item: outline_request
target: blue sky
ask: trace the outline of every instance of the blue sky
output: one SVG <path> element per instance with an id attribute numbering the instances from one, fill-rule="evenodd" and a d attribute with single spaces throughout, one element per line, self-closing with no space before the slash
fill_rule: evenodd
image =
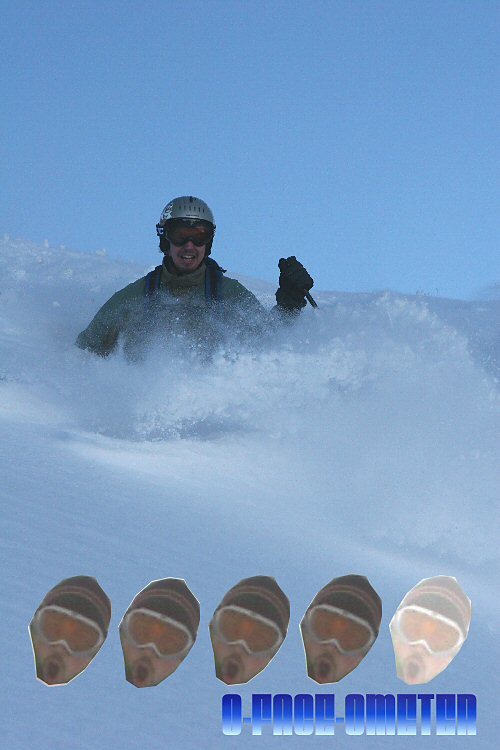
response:
<path id="1" fill-rule="evenodd" d="M 218 227 L 213 256 L 231 271 L 276 280 L 278 257 L 294 254 L 308 267 L 319 289 L 367 291 L 385 288 L 469 298 L 500 278 L 499 227 L 499 61 L 500 5 L 495 2 L 391 2 L 253 2 L 229 1 L 181 2 L 16 2 L 3 2 L 2 59 L 2 190 L 0 232 L 88 251 L 106 248 L 110 255 L 149 264 L 158 262 L 155 224 L 165 203 L 175 195 L 192 194 L 205 198 L 214 211 Z"/>

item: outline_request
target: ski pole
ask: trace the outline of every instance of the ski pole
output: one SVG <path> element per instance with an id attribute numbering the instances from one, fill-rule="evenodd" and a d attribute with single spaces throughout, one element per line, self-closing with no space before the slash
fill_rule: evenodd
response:
<path id="1" fill-rule="evenodd" d="M 318 308 L 318 305 L 311 295 L 308 291 L 304 290 L 306 298 L 313 308 Z"/>

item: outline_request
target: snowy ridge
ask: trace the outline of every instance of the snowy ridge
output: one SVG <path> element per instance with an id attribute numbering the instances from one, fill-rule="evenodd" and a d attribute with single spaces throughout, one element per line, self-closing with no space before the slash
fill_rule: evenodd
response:
<path id="1" fill-rule="evenodd" d="M 277 333 L 272 343 L 238 352 L 219 350 L 208 364 L 193 358 L 186 338 L 150 355 L 142 364 L 131 364 L 119 353 L 105 360 L 76 349 L 73 341 L 107 297 L 160 262 L 153 256 L 147 269 L 89 254 L 4 238 L 0 245 L 0 421 L 2 461 L 0 495 L 6 525 L 3 565 L 7 607 L 2 636 L 10 647 L 5 664 L 13 687 L 5 701 L 10 717 L 5 745 L 11 749 L 29 747 L 106 748 L 118 740 L 121 747 L 163 748 L 172 740 L 187 748 L 220 746 L 220 698 L 226 690 L 214 677 L 207 623 L 224 592 L 241 577 L 262 573 L 275 576 L 292 601 L 292 617 L 288 639 L 268 669 L 238 692 L 315 692 L 306 676 L 297 624 L 315 592 L 334 576 L 352 572 L 366 574 L 383 599 L 384 617 L 379 639 L 362 665 L 335 688 L 336 692 L 405 692 L 407 687 L 396 678 L 387 623 L 403 595 L 421 578 L 442 573 L 456 576 L 473 601 L 473 621 L 468 641 L 449 669 L 424 688 L 426 692 L 477 692 L 481 714 L 480 748 L 496 747 L 490 696 L 493 629 L 499 614 L 491 595 L 497 565 L 498 507 L 498 300 L 474 302 L 405 296 L 388 292 L 370 295 L 324 292 L 315 294 L 320 309 L 306 310 L 294 327 Z M 26 626 L 44 593 L 61 578 L 82 573 L 96 576 L 113 601 L 113 617 L 108 642 L 89 669 L 67 688 L 49 689 L 36 683 Z M 125 683 L 116 626 L 134 594 L 152 579 L 169 576 L 183 577 L 201 602 L 202 618 L 197 646 L 176 674 L 155 690 L 138 691 Z M 273 289 L 245 280 L 267 307 L 273 305 Z M 386 738 L 363 738 L 368 747 L 382 747 Z M 254 739 L 243 735 L 233 741 L 245 746 Z M 20 719 L 28 712 L 34 719 L 28 725 Z M 293 736 L 287 740 L 298 746 L 305 741 Z"/>

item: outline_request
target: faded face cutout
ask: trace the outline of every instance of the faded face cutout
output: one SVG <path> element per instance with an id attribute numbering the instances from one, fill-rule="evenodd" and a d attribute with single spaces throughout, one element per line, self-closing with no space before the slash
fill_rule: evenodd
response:
<path id="1" fill-rule="evenodd" d="M 470 601 L 453 577 L 439 576 L 431 579 L 424 579 L 405 596 L 389 625 L 396 659 L 396 668 L 398 677 L 407 684 L 422 684 L 428 682 L 447 668 L 461 648 L 467 636 L 470 623 Z"/>

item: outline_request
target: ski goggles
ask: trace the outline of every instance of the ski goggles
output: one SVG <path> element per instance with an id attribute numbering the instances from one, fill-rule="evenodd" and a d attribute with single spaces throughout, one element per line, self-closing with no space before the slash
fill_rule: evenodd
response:
<path id="1" fill-rule="evenodd" d="M 376 637 L 374 630 L 367 621 L 347 611 L 328 604 L 320 604 L 311 608 L 305 615 L 304 622 L 308 634 L 318 643 L 329 645 L 335 645 L 341 653 L 346 654 L 353 653 L 370 648 Z"/>
<path id="2" fill-rule="evenodd" d="M 164 659 L 178 658 L 186 654 L 194 643 L 193 637 L 187 627 L 166 615 L 144 608 L 137 608 L 127 613 L 124 618 L 122 626 L 125 637 L 133 645 L 139 648 L 151 648 L 159 658 Z"/>
<path id="3" fill-rule="evenodd" d="M 394 626 L 403 639 L 409 644 L 422 644 L 431 655 L 443 654 L 458 649 L 463 643 L 465 639 L 461 630 L 455 622 L 445 616 L 417 605 L 407 605 L 396 612 L 394 619 Z"/>
<path id="4" fill-rule="evenodd" d="M 191 241 L 196 247 L 200 247 L 209 243 L 213 238 L 213 231 L 207 227 L 201 226 L 180 226 L 178 227 L 165 228 L 160 227 L 157 233 L 161 236 L 166 236 L 169 241 L 175 246 L 180 247 Z"/>
<path id="5" fill-rule="evenodd" d="M 283 636 L 278 626 L 272 621 L 263 616 L 241 607 L 234 605 L 227 605 L 218 610 L 214 615 L 213 624 L 216 633 L 220 639 L 229 645 L 241 645 L 250 656 L 263 655 L 277 650 L 283 641 Z"/>
<path id="6" fill-rule="evenodd" d="M 95 622 L 80 614 L 57 605 L 46 605 L 36 612 L 34 620 L 38 635 L 47 643 L 51 645 L 62 645 L 70 655 L 81 657 L 96 653 L 104 641 L 105 636 L 102 630 Z"/>

